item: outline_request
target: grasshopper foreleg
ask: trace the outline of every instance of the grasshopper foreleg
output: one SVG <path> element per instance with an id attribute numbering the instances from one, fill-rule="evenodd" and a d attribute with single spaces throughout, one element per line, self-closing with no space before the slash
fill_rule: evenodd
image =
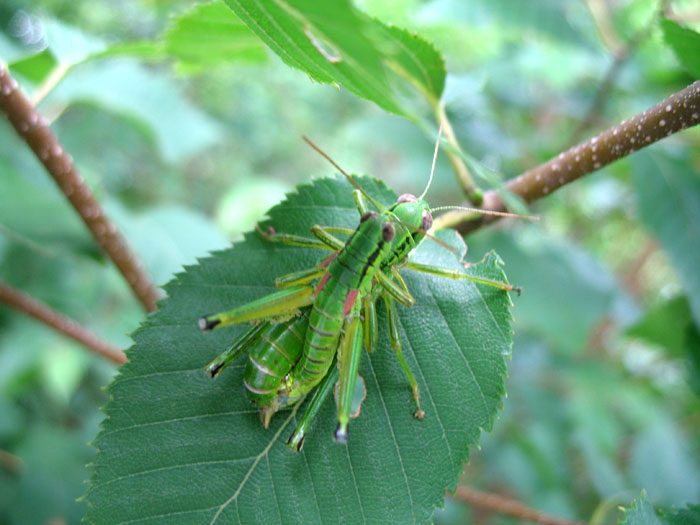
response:
<path id="1" fill-rule="evenodd" d="M 413 397 L 416 404 L 416 410 L 413 416 L 419 419 L 423 419 L 425 414 L 420 405 L 420 393 L 418 384 L 403 355 L 401 339 L 398 327 L 398 319 L 396 309 L 392 298 L 387 295 L 383 295 L 386 305 L 391 345 L 409 381 L 411 388 Z"/>

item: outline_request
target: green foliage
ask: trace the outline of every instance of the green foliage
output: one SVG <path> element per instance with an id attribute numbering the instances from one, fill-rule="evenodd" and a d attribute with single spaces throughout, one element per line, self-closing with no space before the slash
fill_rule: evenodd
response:
<path id="1" fill-rule="evenodd" d="M 697 270 L 697 262 L 700 258 L 700 230 L 696 229 L 700 221 L 700 179 L 688 169 L 682 160 L 641 152 L 634 158 L 635 172 L 634 181 L 638 202 L 639 213 L 643 224 L 653 232 L 664 246 L 680 276 L 684 280 L 688 290 L 688 295 L 696 324 L 700 325 L 700 274 Z"/>
<path id="2" fill-rule="evenodd" d="M 183 71 L 200 72 L 209 67 L 240 62 L 258 63 L 265 61 L 266 55 L 264 47 L 256 37 L 231 11 L 221 0 L 210 3 L 195 5 L 191 10 L 179 16 L 164 36 L 167 53 L 178 61 L 178 68 Z"/>
<path id="3" fill-rule="evenodd" d="M 624 520 L 619 522 L 631 525 L 692 525 L 700 523 L 700 506 L 694 505 L 690 505 L 686 508 L 681 509 L 655 508 L 647 499 L 646 493 L 642 492 L 640 498 L 633 500 L 629 506 L 624 509 Z"/>
<path id="4" fill-rule="evenodd" d="M 0 1 L 0 57 L 31 97 L 47 96 L 40 108 L 87 181 L 159 285 L 209 251 L 229 245 L 225 236 L 247 231 L 286 190 L 328 173 L 328 166 L 300 140 L 309 135 L 347 169 L 371 172 L 393 188 L 419 193 L 425 185 L 434 143 L 425 119 L 437 101 L 444 104 L 468 165 L 482 188 L 498 185 L 494 172 L 514 176 L 552 158 L 575 143 L 640 112 L 697 78 L 697 1 L 672 0 L 667 4 L 675 22 L 661 21 L 657 1 L 505 0 L 370 0 L 340 3 L 330 18 L 324 2 L 257 2 L 201 3 L 36 0 Z M 662 520 L 673 513 L 697 522 L 697 508 L 685 504 L 700 501 L 699 431 L 700 355 L 695 276 L 699 151 L 697 126 L 576 182 L 533 204 L 538 224 L 504 221 L 467 238 L 472 262 L 494 249 L 506 260 L 508 277 L 525 290 L 513 309 L 516 336 L 506 384 L 508 397 L 491 434 L 483 434 L 459 483 L 508 494 L 537 509 L 582 521 L 615 523 L 630 494 L 646 489 L 649 509 Z M 74 501 L 83 491 L 94 440 L 115 367 L 37 322 L 0 305 L 0 523 L 77 522 L 88 506 Z M 237 335 L 238 329 L 203 335 L 193 327 L 198 314 L 235 303 L 226 290 L 198 292 L 206 269 L 216 269 L 217 282 L 226 282 L 232 271 L 225 262 L 257 239 L 250 239 L 182 275 L 202 277 L 191 285 L 170 285 L 167 309 L 155 316 L 153 330 L 173 345 L 153 357 L 174 372 L 147 377 L 149 353 L 139 342 L 131 380 L 114 383 L 120 397 L 155 414 L 222 413 L 221 420 L 194 419 L 153 426 L 154 441 L 140 441 L 137 429 L 104 435 L 116 462 L 159 467 L 152 475 L 166 481 L 181 454 L 235 456 L 237 425 L 264 436 L 254 413 L 226 415 L 237 407 L 250 411 L 235 367 L 213 383 L 197 370 Z M 38 162 L 4 119 L 0 119 L 0 279 L 42 300 L 123 349 L 144 315 L 120 276 L 103 258 Z M 386 436 L 389 423 L 400 429 L 432 429 L 437 420 L 413 421 L 409 390 L 390 350 L 383 349 L 365 360 L 364 369 L 386 370 L 386 397 L 374 390 L 351 427 L 351 449 Z M 391 466 L 375 476 L 372 467 L 354 469 L 354 485 L 347 460 L 321 490 L 323 515 L 351 519 L 380 500 L 373 481 L 404 488 L 405 471 Z M 316 457 L 300 470 L 272 469 L 275 486 L 266 485 L 267 460 L 294 461 L 276 442 L 247 481 L 266 501 L 254 510 L 278 520 L 271 491 L 308 495 L 312 470 L 332 464 Z M 390 494 L 392 516 L 418 520 L 441 498 L 444 470 L 413 441 L 401 460 L 418 458 L 432 468 L 415 498 L 415 505 L 394 505 L 405 493 Z M 139 496 L 165 502 L 178 488 L 161 484 L 130 495 L 109 488 L 136 482 L 134 477 L 105 485 L 91 494 L 122 512 L 135 512 Z M 428 198 L 435 205 L 462 203 L 461 193 L 441 152 Z M 435 522 L 513 522 L 448 498 Z M 329 434 L 334 411 L 331 401 L 306 441 L 316 452 L 341 453 Z M 435 377 L 418 378 L 423 388 L 451 388 L 454 371 L 448 368 Z M 248 298 L 270 289 L 271 278 L 291 269 L 281 262 L 267 268 L 267 282 L 246 292 Z M 284 25 L 250 27 L 260 9 L 269 9 Z M 222 504 L 234 491 L 222 483 L 205 496 Z M 416 309 L 405 312 L 404 330 L 428 331 L 436 325 L 412 325 Z M 430 355 L 427 371 L 440 360 L 431 351 L 411 353 L 413 366 Z M 618 49 L 631 51 L 620 69 L 608 71 Z M 174 300 L 186 296 L 194 303 L 186 320 Z M 111 412 L 107 425 L 128 427 L 125 413 Z M 374 499 L 360 508 L 354 495 L 356 486 Z M 307 250 L 287 250 L 303 257 L 312 265 L 320 255 Z M 379 453 L 368 448 L 357 461 L 365 467 Z M 208 463 L 199 490 L 213 488 Z M 187 348 L 176 340 L 179 329 L 191 335 Z M 432 412 L 473 409 L 449 403 Z M 385 401 L 392 417 L 372 414 Z M 467 430 L 445 435 L 467 443 Z M 208 432 L 212 441 L 193 444 L 200 432 Z M 267 44 L 296 70 L 262 49 Z M 234 14 L 252 6 L 260 8 L 240 19 Z M 275 418 L 278 430 L 289 411 Z M 226 465 L 224 479 L 239 467 Z"/>
<path id="5" fill-rule="evenodd" d="M 442 56 L 433 46 L 416 35 L 401 29 L 388 26 L 356 9 L 346 0 L 329 4 L 306 0 L 299 0 L 269 3 L 252 0 L 225 0 L 232 10 L 289 66 L 306 72 L 312 79 L 322 83 L 335 83 L 343 86 L 350 91 L 377 104 L 387 111 L 416 119 L 418 115 L 415 108 L 405 99 L 410 84 L 434 106 L 438 102 L 443 90 L 446 73 Z"/>
<path id="6" fill-rule="evenodd" d="M 427 415 L 421 422 L 412 417 L 410 389 L 389 344 L 386 329 L 382 330 L 377 352 L 364 355 L 360 370 L 369 391 L 360 417 L 351 422 L 349 446 L 336 446 L 331 437 L 336 424 L 333 402 L 326 404 L 300 455 L 289 451 L 283 443 L 293 426 L 297 410 L 278 413 L 269 430 L 262 429 L 256 409 L 247 401 L 242 384 L 243 362 L 233 366 L 216 382 L 204 376 L 200 369 L 242 331 L 236 328 L 204 334 L 196 327 L 199 315 L 243 304 L 270 291 L 275 276 L 314 265 L 324 252 L 269 243 L 253 233 L 246 240 L 191 267 L 165 287 L 169 297 L 134 335 L 135 345 L 129 351 L 129 362 L 108 389 L 112 399 L 104 409 L 108 417 L 94 445 L 98 449 L 88 494 L 89 520 L 102 523 L 161 518 L 179 522 L 208 521 L 220 513 L 222 521 L 254 521 L 333 522 L 343 519 L 391 522 L 426 521 L 441 502 L 446 488 L 454 489 L 469 447 L 476 445 L 481 431 L 491 429 L 504 392 L 505 357 L 510 351 L 511 337 L 508 295 L 489 287 L 408 272 L 404 274 L 417 302 L 413 308 L 400 311 L 401 333 L 407 360 L 417 374 Z M 324 179 L 303 187 L 269 212 L 270 221 L 261 225 L 304 236 L 313 223 L 354 227 L 358 219 L 349 183 L 336 179 Z M 417 261 L 460 268 L 458 257 L 433 243 L 425 242 L 415 255 Z M 472 274 L 493 279 L 504 279 L 499 258 L 493 254 L 467 270 Z M 373 179 L 363 178 L 358 181 L 374 196 L 387 204 L 395 200 L 395 194 Z M 440 237 L 459 248 L 455 234 L 447 231 Z M 380 326 L 386 326 L 384 311 L 380 312 Z"/>
<path id="7" fill-rule="evenodd" d="M 671 46 L 682 65 L 696 78 L 700 77 L 700 33 L 691 29 L 685 27 L 671 20 L 665 19 L 661 22 L 661 27 L 663 31 L 666 42 Z"/>

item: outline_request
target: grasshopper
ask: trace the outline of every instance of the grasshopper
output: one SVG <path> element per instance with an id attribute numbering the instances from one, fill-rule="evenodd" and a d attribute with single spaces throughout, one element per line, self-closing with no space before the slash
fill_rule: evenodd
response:
<path id="1" fill-rule="evenodd" d="M 313 143 L 304 137 L 307 142 L 338 169 L 355 188 L 353 194 L 361 221 L 355 230 L 315 225 L 310 229 L 314 238 L 257 230 L 267 241 L 330 250 L 331 254 L 314 267 L 277 278 L 275 284 L 280 290 L 232 310 L 202 317 L 199 321 L 200 329 L 207 330 L 248 322 L 263 324 L 248 331 L 228 350 L 205 368 L 213 377 L 227 363 L 251 347 L 256 350 L 246 369 L 247 390 L 261 407 L 261 418 L 265 427 L 276 410 L 297 403 L 316 388 L 299 423 L 287 443 L 290 448 L 301 450 L 304 438 L 323 402 L 338 382 L 338 423 L 334 436 L 337 443 L 347 443 L 351 407 L 363 345 L 370 352 L 377 342 L 376 300 L 381 297 L 386 303 L 391 344 L 410 384 L 416 407 L 414 416 L 421 420 L 426 414 L 421 408 L 418 384 L 403 355 L 398 329 L 396 302 L 409 308 L 416 302 L 398 269 L 407 268 L 447 278 L 471 280 L 507 291 L 520 291 L 510 284 L 473 277 L 452 269 L 414 263 L 408 260 L 408 255 L 427 236 L 442 244 L 439 240 L 427 234 L 433 223 L 432 212 L 424 197 L 432 180 L 439 141 L 436 145 L 430 179 L 420 198 L 410 194 L 401 195 L 388 209 L 372 199 L 358 183 Z M 269 342 L 271 332 L 282 333 L 293 327 L 298 330 L 306 326 L 303 346 L 290 339 L 283 348 Z M 298 360 L 284 359 L 274 368 L 260 366 L 259 357 L 284 353 L 298 355 Z M 513 214 L 463 208 L 471 211 L 509 216 Z M 350 235 L 344 243 L 334 233 Z M 250 384 L 256 374 L 260 382 Z M 298 317 L 309 306 L 308 314 Z M 370 211 L 368 201 L 376 210 Z"/>

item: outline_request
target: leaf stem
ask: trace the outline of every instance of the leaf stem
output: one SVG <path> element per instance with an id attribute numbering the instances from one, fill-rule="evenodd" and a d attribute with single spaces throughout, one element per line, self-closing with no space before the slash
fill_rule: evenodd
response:
<path id="1" fill-rule="evenodd" d="M 65 76 L 72 66 L 64 62 L 59 62 L 42 83 L 33 95 L 31 99 L 31 102 L 34 107 L 37 107 Z"/>
<path id="2" fill-rule="evenodd" d="M 62 315 L 43 303 L 1 281 L 0 282 L 0 301 L 30 316 L 51 327 L 104 357 L 118 364 L 124 364 L 127 360 L 125 354 L 118 348 L 103 340 L 92 332 L 73 320 Z"/>
<path id="3" fill-rule="evenodd" d="M 0 65 L 0 108 L 6 115 L 20 137 L 26 142 L 79 214 L 101 248 L 112 260 L 147 311 L 155 311 L 159 293 L 113 223 L 108 219 L 99 203 L 76 168 L 70 155 L 66 153 L 51 130 L 47 120 L 37 112 L 35 108 L 19 88 L 17 83 L 4 66 Z"/>
<path id="4" fill-rule="evenodd" d="M 511 180 L 505 185 L 507 190 L 519 196 L 527 202 L 532 202 L 549 194 L 559 188 L 658 141 L 668 136 L 700 123 L 700 80 L 685 88 L 645 111 L 625 121 L 574 147 L 545 163 L 526 172 Z M 498 217 L 486 215 L 474 219 L 463 212 L 451 212 L 437 218 L 434 227 L 455 227 L 463 234 L 469 233 L 488 223 L 495 221 Z M 487 210 L 504 211 L 505 207 L 497 191 L 491 190 L 485 193 L 482 208 Z"/>
<path id="5" fill-rule="evenodd" d="M 454 495 L 447 493 L 452 498 L 493 512 L 510 516 L 523 520 L 546 525 L 582 525 L 581 522 L 558 517 L 547 514 L 527 506 L 520 502 L 495 493 L 481 491 L 465 486 L 458 486 Z"/>
<path id="6" fill-rule="evenodd" d="M 461 187 L 470 202 L 478 207 L 481 203 L 483 198 L 481 193 L 476 187 L 470 172 L 460 155 L 461 149 L 458 141 L 445 110 L 444 105 L 437 103 L 434 107 L 434 109 L 438 123 L 442 123 L 444 136 L 450 148 L 445 148 L 445 152 Z"/>

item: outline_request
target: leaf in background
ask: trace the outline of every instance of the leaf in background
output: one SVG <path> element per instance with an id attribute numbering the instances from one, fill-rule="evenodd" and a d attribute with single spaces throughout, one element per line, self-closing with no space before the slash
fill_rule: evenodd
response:
<path id="1" fill-rule="evenodd" d="M 101 52 L 107 47 L 103 41 L 93 36 L 89 35 L 78 29 L 63 23 L 55 19 L 45 19 L 43 22 L 45 41 L 52 54 L 59 62 L 71 65 L 80 63 L 88 58 Z"/>
<path id="2" fill-rule="evenodd" d="M 140 257 L 153 281 L 158 285 L 164 284 L 186 265 L 195 263 L 197 257 L 204 257 L 211 251 L 225 248 L 230 243 L 219 231 L 214 223 L 206 217 L 192 210 L 177 205 L 163 205 L 150 208 L 138 214 L 132 213 L 112 200 L 106 207 L 108 212 Z"/>
<path id="3" fill-rule="evenodd" d="M 389 112 L 416 119 L 418 115 L 406 97 L 410 87 L 419 91 L 433 107 L 439 100 L 443 90 L 446 72 L 442 55 L 429 43 L 401 29 L 388 26 L 356 9 L 346 0 L 329 3 L 310 0 L 278 0 L 274 2 L 261 2 L 257 0 L 225 0 L 231 8 L 288 66 L 304 71 L 316 82 L 339 84 L 360 97 L 371 100 Z"/>
<path id="4" fill-rule="evenodd" d="M 200 368 L 229 344 L 244 327 L 201 333 L 197 327 L 198 316 L 245 303 L 273 290 L 274 277 L 314 265 L 326 252 L 266 242 L 255 234 L 249 234 L 245 241 L 200 262 L 166 286 L 169 297 L 135 334 L 128 362 L 110 386 L 111 401 L 105 406 L 106 419 L 95 444 L 99 451 L 92 468 L 91 485 L 85 497 L 89 505 L 88 520 L 102 523 L 163 519 L 170 523 L 207 522 L 222 510 L 220 522 L 400 522 L 425 522 L 443 501 L 445 488 L 454 489 L 469 448 L 477 443 L 482 429 L 490 430 L 504 393 L 505 359 L 512 344 L 508 295 L 493 288 L 406 271 L 404 275 L 417 301 L 413 309 L 400 308 L 400 329 L 407 361 L 418 377 L 426 416 L 423 421 L 414 420 L 409 386 L 382 329 L 378 351 L 363 355 L 360 371 L 369 392 L 360 417 L 351 422 L 349 446 L 337 446 L 331 437 L 336 425 L 334 403 L 325 404 L 300 454 L 290 452 L 283 444 L 298 414 L 286 410 L 274 417 L 269 430 L 261 428 L 257 410 L 249 403 L 242 387 L 243 362 L 231 367 L 215 382 L 205 376 Z M 302 187 L 269 212 L 269 225 L 287 233 L 306 235 L 313 224 L 355 227 L 358 219 L 349 183 L 336 179 L 323 179 Z M 415 255 L 422 262 L 461 267 L 457 256 L 427 241 Z M 483 263 L 469 267 L 468 271 L 494 279 L 504 280 L 499 258 L 492 254 Z M 383 203 L 395 201 L 395 194 L 373 179 L 361 178 L 360 183 Z M 461 245 L 454 232 L 445 231 L 441 238 Z M 380 307 L 380 326 L 386 326 L 385 310 Z"/>
<path id="5" fill-rule="evenodd" d="M 22 197 L 4 199 L 0 211 L 0 234 L 8 236 L 44 254 L 55 255 L 81 254 L 96 257 L 98 250 L 83 223 L 66 202 L 65 198 L 56 187 L 52 187 L 52 181 L 45 185 L 34 183 L 15 171 L 0 158 L 0 169 L 2 173 L 0 180 L 0 195 Z M 46 221 L 50 220 L 50 228 Z"/>
<path id="6" fill-rule="evenodd" d="M 696 78 L 700 77 L 700 33 L 688 28 L 684 27 L 673 21 L 668 19 L 661 20 L 661 25 L 666 43 L 671 46 L 678 59 L 685 68 Z"/>
<path id="7" fill-rule="evenodd" d="M 155 73 L 128 59 L 113 59 L 108 61 L 91 62 L 73 70 L 42 104 L 41 109 L 53 114 L 60 108 L 77 101 L 92 102 L 106 109 L 125 115 L 149 127 L 165 160 L 174 163 L 200 152 L 218 141 L 221 132 L 218 124 L 188 101 L 177 86 L 161 73 Z"/>
<path id="8" fill-rule="evenodd" d="M 44 19 L 42 22 L 44 49 L 37 53 L 20 59 L 10 64 L 11 70 L 22 75 L 28 80 L 36 85 L 41 84 L 58 66 L 68 69 L 104 51 L 107 46 L 102 41 L 66 24 L 54 19 Z"/>
<path id="9" fill-rule="evenodd" d="M 632 501 L 629 507 L 623 509 L 624 513 L 624 519 L 619 522 L 631 525 L 663 525 L 664 522 L 659 517 L 651 504 L 647 499 L 645 491 L 642 491 L 640 498 Z"/>
<path id="10" fill-rule="evenodd" d="M 655 345 L 659 345 L 667 350 L 672 357 L 679 357 L 686 358 L 688 367 L 687 374 L 689 384 L 700 396 L 700 331 L 693 321 L 692 314 L 688 300 L 686 296 L 678 296 L 647 311 L 644 317 L 625 332 L 627 336 L 643 339 Z"/>
<path id="11" fill-rule="evenodd" d="M 690 168 L 690 162 L 683 159 L 675 159 L 660 153 L 640 152 L 631 158 L 634 168 L 633 183 L 637 198 L 637 207 L 641 222 L 657 237 L 668 254 L 677 273 L 687 287 L 687 292 L 696 325 L 700 326 L 700 273 L 697 268 L 700 257 L 700 178 Z"/>
<path id="12" fill-rule="evenodd" d="M 673 355 L 677 357 L 683 355 L 686 349 L 685 333 L 688 324 L 692 322 L 692 316 L 687 296 L 678 296 L 655 307 L 649 309 L 644 317 L 625 331 L 628 336 L 641 338 L 666 349 Z"/>
<path id="13" fill-rule="evenodd" d="M 582 31 L 587 27 L 594 27 L 590 18 L 590 12 L 582 7 L 579 3 L 559 0 L 541 0 L 537 2 L 523 2 L 519 0 L 473 0 L 469 2 L 458 0 L 438 0 L 428 4 L 426 11 L 428 19 L 444 18 L 450 20 L 457 20 L 471 26 L 478 26 L 496 25 L 502 33 L 520 38 L 525 34 L 545 36 L 557 42 L 569 44 L 573 46 L 592 46 L 596 43 L 590 35 L 594 31 Z"/>
<path id="14" fill-rule="evenodd" d="M 692 324 L 687 326 L 685 334 L 686 346 L 685 350 L 688 360 L 688 380 L 691 387 L 699 397 L 700 395 L 700 329 L 695 325 Z"/>
<path id="15" fill-rule="evenodd" d="M 691 504 L 684 508 L 663 508 L 655 509 L 653 505 L 649 502 L 645 491 L 642 491 L 640 498 L 633 500 L 629 506 L 623 508 L 625 519 L 620 521 L 619 523 L 630 525 L 697 525 L 700 521 L 700 505 L 695 505 Z"/>
<path id="16" fill-rule="evenodd" d="M 643 487 L 654 502 L 669 505 L 676 505 L 691 501 L 695 501 L 700 493 L 700 464 L 694 456 L 691 442 L 678 427 L 674 425 L 672 419 L 660 418 L 654 425 L 646 429 L 636 437 L 629 450 L 629 474 L 634 486 Z"/>
<path id="17" fill-rule="evenodd" d="M 31 56 L 20 59 L 10 64 L 11 73 L 21 75 L 26 79 L 36 84 L 40 83 L 44 78 L 48 76 L 53 68 L 57 65 L 57 61 L 48 49 L 44 50 Z"/>
<path id="18" fill-rule="evenodd" d="M 178 69 L 185 71 L 201 71 L 211 67 L 237 62 L 260 63 L 267 59 L 265 48 L 252 31 L 235 16 L 222 0 L 209 3 L 196 5 L 176 18 L 164 36 L 167 53 L 178 61 Z"/>
<path id="19" fill-rule="evenodd" d="M 517 234 L 480 232 L 469 237 L 469 249 L 473 259 L 489 249 L 494 249 L 507 261 L 509 278 L 514 285 L 523 286 L 523 294 L 516 301 L 516 330 L 523 328 L 546 339 L 558 348 L 568 352 L 577 352 L 587 343 L 593 326 L 609 309 L 615 297 L 617 290 L 613 277 L 587 253 L 572 244 L 563 241 L 543 238 L 537 227 L 527 230 L 523 226 Z"/>

